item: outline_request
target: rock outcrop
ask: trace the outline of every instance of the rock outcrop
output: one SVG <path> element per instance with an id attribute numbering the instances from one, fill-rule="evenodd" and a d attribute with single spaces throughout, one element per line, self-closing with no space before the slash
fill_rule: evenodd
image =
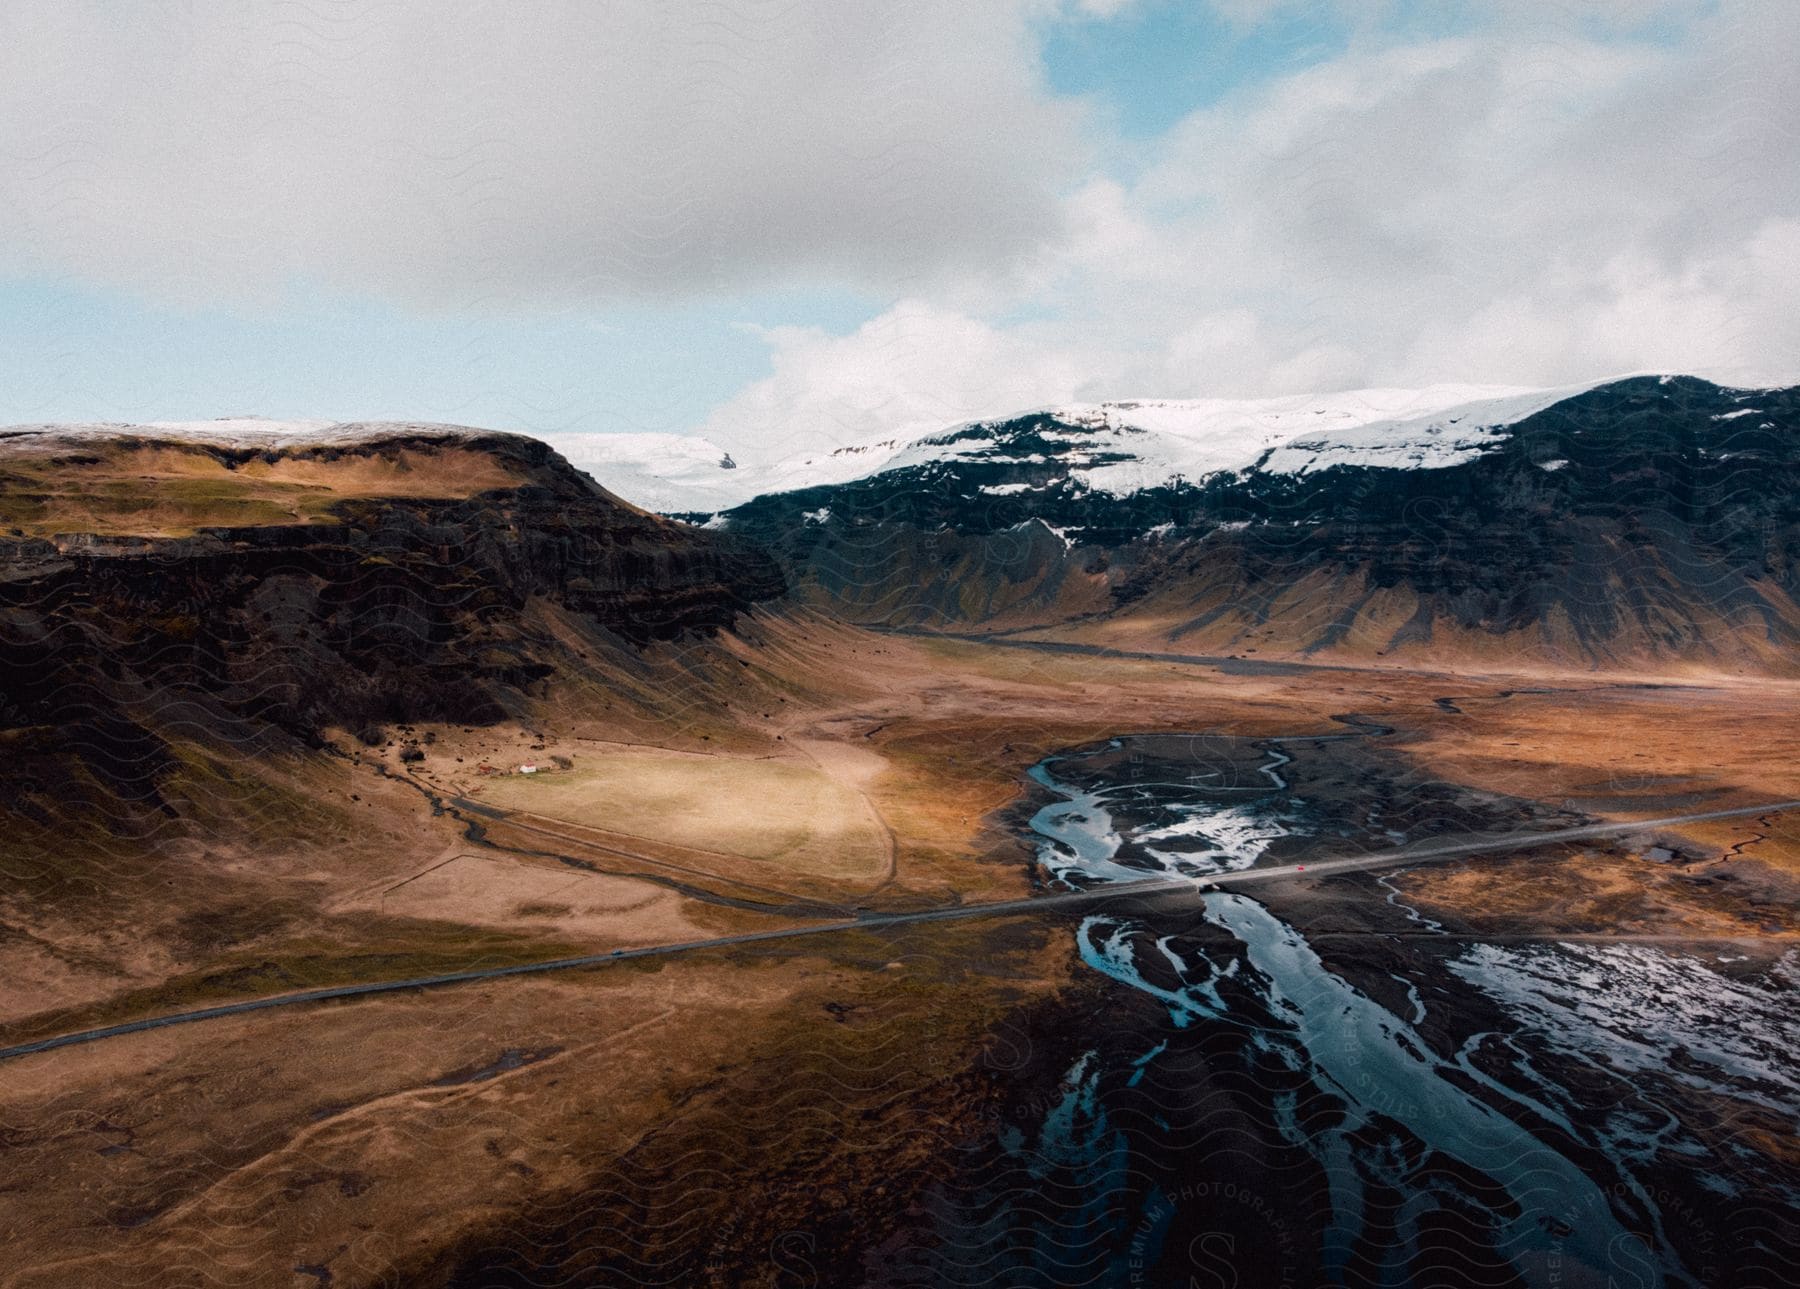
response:
<path id="1" fill-rule="evenodd" d="M 783 576 L 755 546 L 641 512 L 601 489 L 543 444 L 518 436 L 448 432 L 368 433 L 329 443 L 249 448 L 121 434 L 15 440 L 0 451 L 0 470 L 15 495 L 45 478 L 91 477 L 95 494 L 153 458 L 162 472 L 138 481 L 148 503 L 190 487 L 201 466 L 211 508 L 237 475 L 303 463 L 310 479 L 305 522 L 203 527 L 182 535 L 64 532 L 0 537 L 0 737 L 13 761 L 6 781 L 13 807 L 90 792 L 96 799 L 153 802 L 172 732 L 228 740 L 240 748 L 315 739 L 324 728 L 418 721 L 491 722 L 524 711 L 536 687 L 592 650 L 627 655 L 648 644 L 717 632 L 753 604 L 783 594 Z M 379 496 L 380 486 L 347 485 L 381 461 L 415 479 L 443 452 L 492 470 L 510 483 L 446 496 Z M 546 610 L 578 632 L 576 641 L 545 626 Z"/>

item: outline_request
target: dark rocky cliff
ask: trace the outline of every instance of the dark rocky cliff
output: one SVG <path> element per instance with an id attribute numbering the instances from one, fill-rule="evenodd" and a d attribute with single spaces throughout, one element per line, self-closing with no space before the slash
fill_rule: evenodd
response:
<path id="1" fill-rule="evenodd" d="M 418 721 L 490 722 L 523 709 L 531 688 L 591 649 L 627 654 L 651 642 L 716 632 L 753 604 L 785 590 L 779 569 L 752 545 L 644 514 L 605 492 L 541 443 L 508 435 L 389 437 L 349 446 L 295 449 L 324 465 L 354 467 L 359 456 L 404 450 L 416 457 L 449 447 L 495 457 L 521 482 L 455 499 L 354 497 L 331 504 L 318 522 L 203 529 L 184 537 L 66 535 L 0 538 L 0 738 L 12 759 L 8 790 L 28 799 L 38 777 L 92 778 L 103 796 L 152 798 L 171 730 L 229 739 L 239 747 L 314 739 L 323 727 Z M 574 643 L 544 627 L 539 610 L 547 606 L 581 633 Z M 178 450 L 265 460 L 269 453 L 183 445 Z"/>
<path id="2" fill-rule="evenodd" d="M 993 450 L 832 486 L 761 498 L 727 514 L 730 527 L 778 547 L 805 595 L 865 621 L 952 628 L 1005 628 L 1138 617 L 1187 645 L 1308 652 L 1348 647 L 1370 653 L 1431 647 L 1485 647 L 1600 662 L 1642 656 L 1800 661 L 1800 390 L 1731 391 L 1696 379 L 1643 377 L 1601 386 L 1518 422 L 1491 452 L 1436 469 L 1340 465 L 1298 474 L 1251 468 L 1116 496 L 1079 487 L 1069 466 L 1097 464 L 1044 414 L 961 432 L 991 438 Z"/>

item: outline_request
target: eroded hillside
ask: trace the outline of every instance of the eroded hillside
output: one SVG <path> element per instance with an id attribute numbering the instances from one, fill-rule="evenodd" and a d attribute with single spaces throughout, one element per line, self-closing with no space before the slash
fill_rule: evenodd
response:
<path id="1" fill-rule="evenodd" d="M 855 480 L 762 497 L 728 512 L 718 522 L 778 547 L 806 598 L 863 622 L 944 630 L 1045 631 L 1095 642 L 1216 653 L 1503 664 L 1512 659 L 1601 667 L 1648 661 L 1792 671 L 1800 643 L 1800 391 L 1731 390 L 1690 378 L 1645 377 L 1593 387 L 1498 427 L 1454 417 L 1287 439 L 1237 467 L 1188 478 L 1169 465 L 1168 435 L 1114 421 L 1134 415 L 1128 403 L 1100 419 L 1052 411 L 962 428 L 917 445 L 894 465 Z"/>

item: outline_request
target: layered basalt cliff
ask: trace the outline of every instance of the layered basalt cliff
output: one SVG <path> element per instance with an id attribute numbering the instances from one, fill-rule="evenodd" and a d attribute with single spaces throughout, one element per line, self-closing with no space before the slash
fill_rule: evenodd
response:
<path id="1" fill-rule="evenodd" d="M 366 431 L 322 443 L 237 445 L 121 434 L 23 435 L 0 448 L 8 509 L 34 519 L 0 539 L 0 736 L 13 752 L 12 794 L 64 798 L 53 780 L 85 780 L 104 797 L 152 800 L 171 732 L 227 738 L 243 748 L 387 722 L 487 723 L 524 711 L 536 687 L 595 650 L 628 656 L 649 643 L 715 633 L 752 605 L 783 593 L 781 572 L 752 545 L 646 514 L 605 492 L 542 443 L 506 434 Z M 249 504 L 289 506 L 288 522 L 221 526 L 190 523 Z M 60 530 L 81 515 L 104 533 Z"/>

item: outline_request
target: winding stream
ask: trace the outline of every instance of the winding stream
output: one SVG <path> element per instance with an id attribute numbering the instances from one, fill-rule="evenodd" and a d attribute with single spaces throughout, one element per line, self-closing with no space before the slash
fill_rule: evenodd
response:
<path id="1" fill-rule="evenodd" d="M 1642 1286 L 1711 1285 L 1759 1253 L 1723 1247 L 1732 1204 L 1796 1205 L 1800 1188 L 1738 1135 L 1706 1131 L 1711 1118 L 1791 1136 L 1800 1126 L 1800 1080 L 1789 1058 L 1800 1046 L 1800 970 L 1791 954 L 1762 975 L 1730 974 L 1728 961 L 1637 945 L 1494 944 L 1457 939 L 1404 904 L 1385 879 L 1365 899 L 1391 933 L 1364 935 L 1358 972 L 1337 970 L 1299 930 L 1253 898 L 1219 891 L 1198 895 L 1188 914 L 1089 915 L 1076 931 L 1082 961 L 1166 1015 L 1166 1025 L 1107 1029 L 1064 1075 L 1059 1099 L 1005 1144 L 1029 1182 L 996 1167 L 972 1209 L 937 1213 L 936 1232 L 998 1283 L 1207 1283 L 1244 1262 L 1236 1231 L 1267 1247 L 1253 1282 L 1405 1285 L 1457 1262 L 1462 1283 Z M 1029 820 L 1045 882 L 1056 889 L 1244 868 L 1317 838 L 1371 845 L 1401 841 L 1430 822 L 1351 793 L 1302 794 L 1284 772 L 1330 753 L 1315 740 L 1200 740 L 1172 755 L 1167 740 L 1144 755 L 1127 740 L 1047 758 L 1029 773 L 1050 798 Z M 1182 1126 L 1203 1119 L 1187 1095 L 1204 1078 L 1204 1114 L 1225 1094 L 1241 1107 L 1243 1144 Z M 1217 1150 L 1236 1149 L 1278 1181 L 1245 1181 L 1234 1198 Z M 940 1261 L 931 1267 L 939 1282 L 965 1283 Z M 1030 1248 L 995 1233 L 1033 1229 Z M 1085 1235 L 1045 1245 L 1045 1229 Z"/>

